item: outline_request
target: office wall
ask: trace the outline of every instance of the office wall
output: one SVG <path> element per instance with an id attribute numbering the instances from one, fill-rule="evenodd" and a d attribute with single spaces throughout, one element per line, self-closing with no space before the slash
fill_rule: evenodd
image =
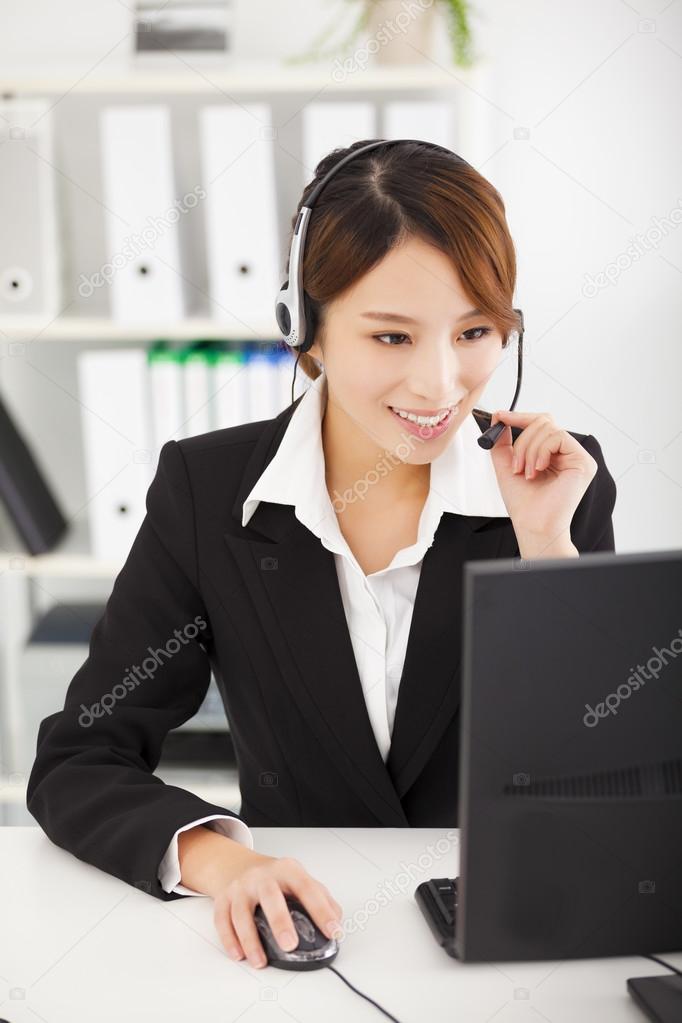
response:
<path id="1" fill-rule="evenodd" d="M 468 118 L 490 126 L 464 155 L 502 192 L 519 255 L 518 302 L 525 312 L 527 360 L 520 408 L 551 413 L 560 425 L 597 436 L 619 488 L 615 519 L 618 550 L 679 547 L 682 541 L 682 430 L 679 388 L 682 366 L 679 326 L 682 310 L 682 233 L 674 219 L 682 208 L 681 147 L 678 123 L 682 76 L 682 3 L 639 3 L 637 9 L 619 0 L 582 0 L 568 7 L 558 2 L 479 0 L 472 11 L 477 47 L 490 65 L 481 88 L 464 87 Z M 74 80 L 94 65 L 126 64 L 128 9 L 109 0 L 3 3 L 0 65 L 5 71 L 53 63 L 74 68 Z M 264 60 L 304 48 L 337 10 L 340 16 L 355 4 L 251 1 L 236 8 L 236 41 L 245 57 Z M 28 432 L 44 433 L 27 396 L 14 390 L 14 405 Z M 12 381 L 14 371 L 0 337 L 0 379 Z M 279 185 L 285 196 L 296 196 L 299 170 L 290 164 L 291 179 Z M 70 152 L 69 166 L 87 165 L 89 153 Z M 587 285 L 594 280 L 609 272 L 611 283 Z M 80 472 L 62 465 L 58 474 Z"/>

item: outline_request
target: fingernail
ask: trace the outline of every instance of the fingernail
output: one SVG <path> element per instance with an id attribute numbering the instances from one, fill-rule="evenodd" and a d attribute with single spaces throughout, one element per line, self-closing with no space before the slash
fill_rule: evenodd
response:
<path id="1" fill-rule="evenodd" d="M 228 956 L 233 960 L 238 960 L 240 957 L 238 950 L 233 947 L 231 947 L 227 949 Z"/>
<path id="2" fill-rule="evenodd" d="M 285 930 L 280 932 L 277 939 L 280 946 L 282 948 L 289 951 L 293 950 L 298 944 L 298 940 L 295 934 L 290 930 Z"/>
<path id="3" fill-rule="evenodd" d="M 253 965 L 257 968 L 263 967 L 265 965 L 266 961 L 265 957 L 262 954 L 254 956 Z"/>
<path id="4" fill-rule="evenodd" d="M 532 477 L 533 472 L 533 467 L 529 465 L 527 465 L 525 475 L 527 479 Z"/>
<path id="5" fill-rule="evenodd" d="M 343 932 L 340 922 L 337 920 L 330 920 L 325 926 L 325 930 L 328 936 L 328 937 L 337 938 L 341 936 Z"/>

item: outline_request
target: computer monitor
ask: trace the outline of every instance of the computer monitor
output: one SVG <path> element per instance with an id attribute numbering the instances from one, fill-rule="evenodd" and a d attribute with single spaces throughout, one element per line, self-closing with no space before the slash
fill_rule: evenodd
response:
<path id="1" fill-rule="evenodd" d="M 682 950 L 682 550 L 650 553 L 589 552 L 573 559 L 471 561 L 464 565 L 463 659 L 459 793 L 460 860 L 455 929 L 455 955 L 464 961 L 561 959 Z"/>

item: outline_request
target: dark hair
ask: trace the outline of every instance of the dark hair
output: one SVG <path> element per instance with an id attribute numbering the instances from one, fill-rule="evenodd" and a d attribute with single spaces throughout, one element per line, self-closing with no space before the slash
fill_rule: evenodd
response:
<path id="1" fill-rule="evenodd" d="M 326 306 L 378 263 L 395 246 L 415 235 L 435 245 L 453 260 L 467 294 L 504 336 L 521 326 L 512 304 L 516 278 L 516 258 L 501 196 L 491 183 L 465 160 L 422 142 L 408 141 L 374 149 L 348 162 L 327 183 L 315 204 L 308 227 L 303 264 L 304 289 L 310 298 L 317 341 L 323 336 Z M 318 162 L 313 179 L 307 184 L 291 223 L 290 244 L 298 214 L 317 183 L 344 155 L 376 140 L 366 139 L 332 151 Z M 303 352 L 299 365 L 311 380 L 321 375 L 315 359 Z M 286 346 L 296 358 L 299 350 Z"/>

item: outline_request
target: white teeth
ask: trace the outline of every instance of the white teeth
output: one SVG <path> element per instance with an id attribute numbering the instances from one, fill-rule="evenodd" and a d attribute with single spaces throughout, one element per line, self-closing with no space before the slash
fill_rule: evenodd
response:
<path id="1" fill-rule="evenodd" d="M 397 413 L 401 418 L 408 419 L 420 425 L 435 426 L 447 417 L 451 409 L 449 409 L 437 416 L 418 416 L 412 413 L 409 413 L 397 408 L 391 407 L 393 411 Z"/>

